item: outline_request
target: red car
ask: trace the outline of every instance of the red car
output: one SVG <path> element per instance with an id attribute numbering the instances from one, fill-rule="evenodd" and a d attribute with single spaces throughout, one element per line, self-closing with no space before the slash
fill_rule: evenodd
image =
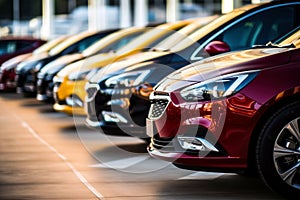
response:
<path id="1" fill-rule="evenodd" d="M 9 36 L 5 37 L 1 37 L 0 40 L 0 65 L 7 60 L 19 55 L 31 52 L 45 43 L 46 43 L 46 41 L 36 38 L 26 37 Z"/>
<path id="2" fill-rule="evenodd" d="M 12 36 L 8 36 L 6 37 L 2 37 L 0 40 L 0 65 L 7 64 L 5 65 L 10 65 L 26 58 L 29 57 L 34 50 L 46 43 L 46 41 L 39 39 L 30 37 Z M 6 88 L 6 84 L 5 84 L 7 80 L 13 80 L 15 74 L 13 69 L 6 70 L 3 66 L 1 66 L 0 81 L 0 90 L 5 90 Z M 7 87 L 14 83 L 10 82 Z M 19 57 L 15 59 L 14 60 L 15 57 Z"/>
<path id="3" fill-rule="evenodd" d="M 147 121 L 147 134 L 153 137 L 147 151 L 154 157 L 172 162 L 176 167 L 194 170 L 203 170 L 223 172 L 257 172 L 269 187 L 288 198 L 300 196 L 300 61 L 300 30 L 283 41 L 281 45 L 294 43 L 284 48 L 274 45 L 225 54 L 209 58 L 185 67 L 171 74 L 156 85 L 154 91 L 150 94 L 151 106 Z"/>

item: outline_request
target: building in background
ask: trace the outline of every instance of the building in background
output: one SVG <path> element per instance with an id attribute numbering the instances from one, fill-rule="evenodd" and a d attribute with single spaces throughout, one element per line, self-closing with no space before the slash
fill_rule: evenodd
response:
<path id="1" fill-rule="evenodd" d="M 38 37 L 43 37 L 47 39 L 51 39 L 61 35 L 66 35 L 75 34 L 87 30 L 97 30 L 122 27 L 137 26 L 142 26 L 151 23 L 159 23 L 167 21 L 173 21 L 190 18 L 201 17 L 227 12 L 237 7 L 247 4 L 260 2 L 264 0 L 0 0 L 0 36 L 9 34 L 22 35 L 32 35 Z M 46 24 L 47 20 L 52 24 Z M 44 20 L 47 15 L 48 19 Z"/>

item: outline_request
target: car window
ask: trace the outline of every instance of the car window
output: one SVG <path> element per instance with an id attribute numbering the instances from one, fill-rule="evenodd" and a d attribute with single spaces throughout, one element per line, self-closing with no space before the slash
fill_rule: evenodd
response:
<path id="1" fill-rule="evenodd" d="M 300 39 L 300 26 L 297 27 L 283 36 L 276 39 L 277 40 L 271 41 L 275 44 L 286 45 L 293 43 L 295 41 Z"/>
<path id="2" fill-rule="evenodd" d="M 237 24 L 231 28 L 224 32 L 220 39 L 230 45 L 231 50 L 238 50 L 250 48 L 254 45 L 265 44 L 270 41 L 271 41 L 287 32 L 293 28 L 294 24 L 294 7 L 290 6 L 288 7 L 284 7 L 272 9 L 264 12 L 259 13 Z"/>
<path id="3" fill-rule="evenodd" d="M 80 41 L 91 36 L 94 33 L 87 31 L 85 32 L 80 33 L 69 37 L 65 40 L 57 45 L 52 49 L 50 50 L 49 55 L 52 56 L 56 55 L 61 54 L 65 55 L 66 53 L 62 53 L 63 51 L 67 51 L 67 54 L 68 53 L 70 53 L 69 49 L 68 52 L 67 49 L 69 48 L 72 49 L 71 53 L 76 53 L 77 51 L 76 46 L 73 45 L 76 44 Z M 70 48 L 71 47 L 73 48 Z"/>
<path id="4" fill-rule="evenodd" d="M 177 52 L 187 48 L 194 45 L 199 45 L 198 41 L 205 37 L 216 30 L 217 29 L 227 23 L 231 22 L 229 21 L 237 17 L 245 12 L 245 10 L 239 9 L 236 10 L 233 10 L 232 12 L 222 15 L 216 19 L 204 26 L 200 28 L 196 31 L 192 33 L 187 37 L 186 37 L 179 42 L 170 49 L 170 51 L 175 52 Z M 255 6 L 256 4 L 252 5 Z"/>
<path id="5" fill-rule="evenodd" d="M 66 38 L 67 40 L 67 36 L 61 36 L 61 37 L 54 39 L 46 43 L 33 51 L 34 54 L 37 54 L 45 52 L 49 52 L 49 51 L 60 43 L 64 41 Z"/>
<path id="6" fill-rule="evenodd" d="M 124 36 L 126 37 L 123 37 L 118 40 L 117 40 L 106 47 L 97 52 L 98 53 L 104 53 L 112 51 L 116 51 L 128 43 L 132 40 L 134 39 L 141 34 L 140 32 L 136 32 L 131 34 Z"/>
<path id="7" fill-rule="evenodd" d="M 121 55 L 123 54 L 139 48 L 143 48 L 144 49 L 153 47 L 152 43 L 153 44 L 155 45 L 155 43 L 158 39 L 160 42 L 160 38 L 163 37 L 171 32 L 173 33 L 173 30 L 177 30 L 187 25 L 187 22 L 183 23 L 176 23 L 175 21 L 175 24 L 169 23 L 163 24 L 159 26 L 157 26 L 153 28 L 148 28 L 148 32 L 147 30 L 144 34 L 139 35 L 137 38 L 121 48 L 116 51 L 117 55 Z"/>
<path id="8" fill-rule="evenodd" d="M 18 41 L 16 45 L 17 50 L 23 50 L 31 47 L 34 42 L 32 41 L 33 42 L 29 41 Z"/>
<path id="9" fill-rule="evenodd" d="M 0 55 L 6 54 L 8 53 L 12 53 L 16 51 L 17 47 L 17 45 L 15 41 L 2 41 L 0 44 Z"/>
<path id="10" fill-rule="evenodd" d="M 268 9 L 246 18 L 238 23 L 228 28 L 216 37 L 209 39 L 210 41 L 217 40 L 226 42 L 230 47 L 231 51 L 247 49 L 252 47 L 255 45 L 264 45 L 270 41 L 272 41 L 288 32 L 298 25 L 295 19 L 295 5 L 290 5 L 288 6 L 284 6 Z M 191 56 L 191 60 L 198 60 L 202 58 L 207 55 L 202 48 L 198 48 Z"/>
<path id="11" fill-rule="evenodd" d="M 188 25 L 176 31 L 169 36 L 165 38 L 153 45 L 152 50 L 157 51 L 170 51 L 172 47 L 176 45 L 187 37 L 187 36 L 192 34 L 192 33 L 197 31 L 202 27 L 212 21 L 216 19 L 217 19 L 218 15 L 214 15 L 214 16 L 205 17 L 195 21 L 195 22 Z"/>
<path id="12" fill-rule="evenodd" d="M 100 38 L 96 36 L 94 37 L 90 37 L 83 40 L 79 42 L 78 41 L 77 48 L 78 52 L 82 53 L 80 52 L 82 52 L 88 47 L 99 40 Z"/>
<path id="13" fill-rule="evenodd" d="M 168 33 L 161 37 L 156 40 L 155 40 L 150 44 L 149 44 L 147 48 L 149 48 L 149 49 L 154 47 L 167 38 L 176 32 L 180 30 L 180 29 L 186 27 L 184 26 L 180 27 L 175 28 L 177 29 L 172 30 L 171 29 Z"/>
<path id="14" fill-rule="evenodd" d="M 100 38 L 96 36 L 91 36 L 93 37 L 88 37 L 77 42 L 65 49 L 62 53 L 62 55 L 70 54 L 75 53 L 79 53 L 83 52 L 86 48 L 99 40 Z"/>

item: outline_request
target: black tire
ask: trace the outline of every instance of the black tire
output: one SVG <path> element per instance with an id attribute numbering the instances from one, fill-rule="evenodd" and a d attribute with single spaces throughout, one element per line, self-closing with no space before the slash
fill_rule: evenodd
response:
<path id="1" fill-rule="evenodd" d="M 288 199 L 294 199 L 300 196 L 300 102 L 295 102 L 285 106 L 274 113 L 266 122 L 261 131 L 257 142 L 256 151 L 256 157 L 258 172 L 263 181 L 274 191 Z M 290 169 L 292 173 L 288 177 L 287 173 Z M 294 135 L 293 133 L 289 130 L 294 130 Z M 293 127 L 293 129 L 289 128 Z"/>

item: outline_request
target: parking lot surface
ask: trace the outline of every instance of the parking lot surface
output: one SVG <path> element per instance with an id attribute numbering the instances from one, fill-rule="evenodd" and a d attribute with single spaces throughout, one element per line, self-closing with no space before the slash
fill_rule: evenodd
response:
<path id="1" fill-rule="evenodd" d="M 141 199 L 145 200 L 204 199 L 257 199 L 282 199 L 277 195 L 269 190 L 260 179 L 233 174 L 198 172 L 179 169 L 168 163 L 149 157 L 146 150 L 146 143 L 139 139 L 128 137 L 105 136 L 101 132 L 87 128 L 84 123 L 85 118 L 70 116 L 63 113 L 53 112 L 51 104 L 39 102 L 33 98 L 23 98 L 21 94 L 9 93 L 0 93 L 0 100 L 0 195 L 0 199 L 83 199 L 108 199 L 129 200 Z"/>

